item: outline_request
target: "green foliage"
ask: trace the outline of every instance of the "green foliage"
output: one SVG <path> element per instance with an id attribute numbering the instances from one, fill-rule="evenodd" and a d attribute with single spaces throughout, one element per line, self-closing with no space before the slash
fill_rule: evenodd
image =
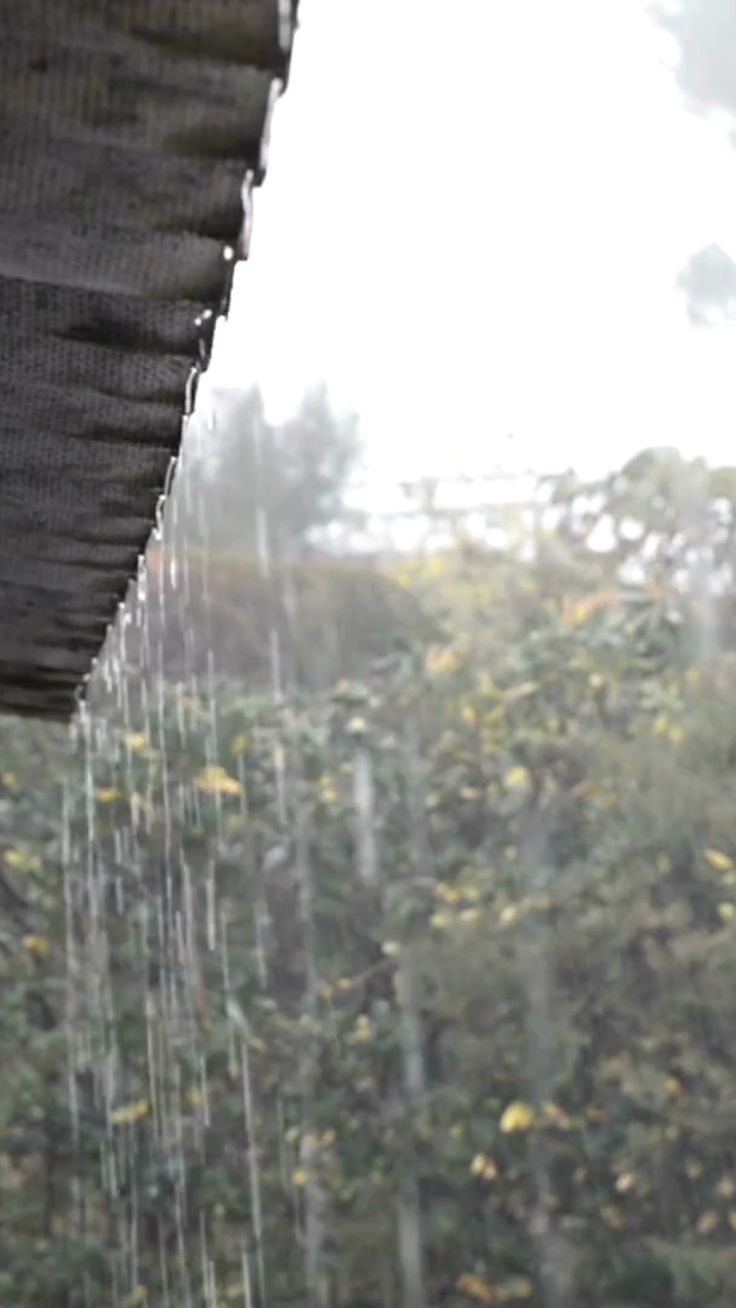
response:
<path id="1" fill-rule="evenodd" d="M 265 577 L 257 562 L 227 551 L 213 556 L 194 552 L 189 561 L 186 605 L 173 613 L 160 555 L 153 549 L 149 564 L 149 618 L 147 638 L 152 648 L 159 649 L 170 681 L 207 676 L 212 649 L 216 650 L 218 670 L 232 680 L 240 678 L 254 691 L 271 687 L 273 675 L 273 638 L 276 633 L 282 655 L 282 674 L 285 685 L 324 691 L 343 676 L 364 674 L 376 659 L 391 654 L 399 646 L 425 642 L 436 630 L 436 625 L 412 596 L 367 561 L 319 558 L 307 562 L 274 563 Z M 133 630 L 129 636 L 127 650 L 131 672 L 140 665 L 142 634 Z M 158 606 L 163 585 L 166 602 Z"/>
<path id="2" fill-rule="evenodd" d="M 113 1303 L 246 1304 L 242 1267 L 246 1251 L 254 1303 L 345 1308 L 495 1304 L 726 1308 L 736 1294 L 736 1066 L 731 1013 L 736 980 L 736 660 L 723 644 L 699 660 L 693 614 L 700 599 L 678 567 L 630 579 L 630 558 L 597 551 L 573 531 L 578 509 L 547 531 L 534 560 L 466 548 L 394 570 L 393 587 L 425 613 L 429 626 L 353 678 L 274 701 L 227 678 L 207 697 L 170 687 L 141 720 L 82 724 L 74 741 L 8 722 L 0 798 L 0 1055 L 1 1302 L 37 1308 Z M 620 478 L 609 490 L 608 514 L 645 513 L 646 497 L 622 495 Z M 657 539 L 680 520 L 655 505 Z M 550 566 L 549 540 L 559 542 L 565 566 Z M 651 476 L 646 458 L 623 478 Z"/>

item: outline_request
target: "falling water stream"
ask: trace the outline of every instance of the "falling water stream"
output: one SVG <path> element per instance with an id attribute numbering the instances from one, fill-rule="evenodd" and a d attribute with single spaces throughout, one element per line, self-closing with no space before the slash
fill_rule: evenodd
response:
<path id="1" fill-rule="evenodd" d="M 256 507 L 257 572 L 266 594 L 268 675 L 261 691 L 229 685 L 218 667 L 208 522 L 202 500 L 202 443 L 217 440 L 215 420 L 205 417 L 185 438 L 179 466 L 170 468 L 148 556 L 114 625 L 71 728 L 61 809 L 65 969 L 63 996 L 69 1138 L 78 1163 L 69 1178 L 71 1237 L 106 1250 L 96 1283 L 83 1271 L 80 1303 L 178 1305 L 353 1304 L 371 1289 L 337 1261 L 330 1224 L 344 1121 L 331 1120 L 323 1080 L 326 1064 L 339 1069 L 340 1044 L 369 1047 L 390 1007 L 385 998 L 371 999 L 371 975 L 394 971 L 399 1018 L 395 1081 L 387 1087 L 389 1123 L 419 1112 L 427 1087 L 410 949 L 394 963 L 380 940 L 363 942 L 366 967 L 336 940 L 343 977 L 325 950 L 325 899 L 315 908 L 315 878 L 324 876 L 325 847 L 340 880 L 354 878 L 369 914 L 392 913 L 390 883 L 382 866 L 380 806 L 369 717 L 380 702 L 365 684 L 337 688 L 336 771 L 314 764 L 336 723 L 310 713 L 296 685 L 285 695 L 278 612 L 287 612 L 287 633 L 295 630 L 294 594 L 279 608 L 266 513 Z M 419 1308 L 425 1303 L 420 1200 L 412 1146 L 381 1226 L 372 1293 Z M 427 843 L 415 729 L 409 719 L 399 767 L 408 769 L 406 842 L 410 876 L 427 879 Z M 344 808 L 347 826 L 334 837 L 338 808 Z M 346 1129 L 360 1131 L 360 1109 Z"/>

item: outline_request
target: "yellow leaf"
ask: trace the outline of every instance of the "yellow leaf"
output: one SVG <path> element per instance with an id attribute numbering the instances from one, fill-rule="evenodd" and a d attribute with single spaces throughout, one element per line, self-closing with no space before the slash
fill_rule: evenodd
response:
<path id="1" fill-rule="evenodd" d="M 139 1308 L 147 1303 L 148 1299 L 148 1292 L 145 1286 L 139 1285 L 130 1295 L 127 1300 L 127 1308 Z"/>
<path id="2" fill-rule="evenodd" d="M 523 911 L 519 905 L 508 905 L 499 913 L 499 924 L 503 927 L 511 926 L 520 920 Z"/>
<path id="3" fill-rule="evenodd" d="M 530 775 L 527 769 L 522 766 L 517 766 L 510 769 L 504 778 L 504 784 L 507 790 L 519 790 L 527 787 L 530 781 Z"/>
<path id="4" fill-rule="evenodd" d="M 718 1184 L 716 1188 L 717 1194 L 723 1198 L 732 1198 L 736 1193 L 736 1183 L 732 1177 L 724 1177 Z"/>
<path id="5" fill-rule="evenodd" d="M 451 648 L 436 648 L 428 652 L 425 663 L 427 672 L 432 676 L 438 677 L 451 675 L 457 671 L 460 665 L 460 659 L 458 653 Z"/>
<path id="6" fill-rule="evenodd" d="M 424 570 L 424 575 L 425 579 L 430 581 L 439 579 L 445 576 L 447 569 L 447 563 L 444 558 L 435 555 L 427 561 Z"/>
<path id="7" fill-rule="evenodd" d="M 712 1234 L 716 1230 L 720 1223 L 720 1219 L 718 1213 L 711 1211 L 707 1211 L 700 1216 L 697 1223 L 696 1229 L 699 1234 L 706 1235 Z"/>
<path id="8" fill-rule="evenodd" d="M 460 913 L 460 921 L 467 924 L 471 924 L 477 922 L 481 916 L 481 912 L 479 908 L 465 908 Z"/>
<path id="9" fill-rule="evenodd" d="M 469 802 L 474 802 L 481 798 L 482 792 L 479 788 L 470 786 L 464 787 L 460 790 L 460 798 Z"/>
<path id="10" fill-rule="evenodd" d="M 19 848 L 10 848 L 5 851 L 4 855 L 4 859 L 7 865 L 15 871 L 24 872 L 31 872 L 40 870 L 41 862 L 37 855 L 33 855 L 26 850 Z"/>
<path id="11" fill-rule="evenodd" d="M 375 1025 L 367 1015 L 363 1014 L 357 1017 L 354 1028 L 347 1038 L 350 1043 L 365 1043 L 369 1042 L 374 1038 L 375 1032 Z"/>
<path id="12" fill-rule="evenodd" d="M 305 1187 L 309 1181 L 309 1175 L 305 1168 L 297 1168 L 292 1175 L 292 1180 L 294 1185 L 300 1188 Z"/>
<path id="13" fill-rule="evenodd" d="M 329 775 L 325 775 L 320 781 L 319 790 L 319 797 L 321 802 L 329 806 L 335 806 L 339 801 L 340 795 L 333 778 Z"/>
<path id="14" fill-rule="evenodd" d="M 514 1277 L 498 1285 L 491 1285 L 482 1277 L 469 1273 L 463 1273 L 456 1283 L 456 1289 L 470 1298 L 487 1305 L 496 1305 L 527 1300 L 533 1296 L 534 1290 L 532 1282 L 527 1277 Z"/>
<path id="15" fill-rule="evenodd" d="M 454 924 L 454 918 L 448 913 L 439 912 L 433 914 L 430 918 L 430 926 L 436 930 L 446 930 Z"/>
<path id="16" fill-rule="evenodd" d="M 234 756 L 239 757 L 244 756 L 250 750 L 250 736 L 245 732 L 240 732 L 234 739 L 231 745 L 231 752 Z"/>
<path id="17" fill-rule="evenodd" d="M 595 799 L 601 793 L 599 784 L 597 786 L 595 781 L 580 781 L 577 786 L 573 786 L 570 792 L 574 799 Z"/>
<path id="18" fill-rule="evenodd" d="M 238 796 L 242 794 L 242 787 L 240 782 L 226 772 L 225 768 L 219 765 L 212 765 L 203 769 L 198 775 L 195 783 L 198 790 L 202 793 L 213 795 Z"/>
<path id="19" fill-rule="evenodd" d="M 435 895 L 447 904 L 455 904 L 459 901 L 461 896 L 460 891 L 446 883 L 440 882 L 435 885 L 434 890 Z"/>
<path id="20" fill-rule="evenodd" d="M 347 724 L 347 730 L 349 734 L 356 736 L 361 736 L 365 734 L 368 728 L 367 722 L 365 718 L 360 716 L 356 716 L 351 718 Z"/>
<path id="21" fill-rule="evenodd" d="M 131 753 L 145 755 L 151 753 L 151 746 L 149 738 L 145 733 L 140 732 L 138 733 L 129 733 L 124 738 L 125 743 Z"/>
<path id="22" fill-rule="evenodd" d="M 48 956 L 50 948 L 49 940 L 45 936 L 36 934 L 28 934 L 23 937 L 22 944 L 24 949 L 30 954 L 40 959 L 44 959 Z"/>
<path id="23" fill-rule="evenodd" d="M 398 942 L 394 941 L 387 941 L 382 944 L 382 951 L 385 956 L 390 957 L 394 957 L 398 955 L 400 951 L 400 946 Z"/>
<path id="24" fill-rule="evenodd" d="M 122 1106 L 111 1113 L 110 1119 L 113 1125 L 129 1125 L 141 1120 L 149 1115 L 150 1109 L 149 1102 L 145 1099 L 141 1099 L 133 1103 Z"/>
<path id="25" fill-rule="evenodd" d="M 572 1127 L 572 1122 L 568 1114 L 558 1105 L 551 1101 L 546 1101 L 543 1106 L 543 1111 L 545 1116 L 551 1124 L 561 1130 L 568 1130 Z"/>
<path id="26" fill-rule="evenodd" d="M 482 898 L 482 893 L 479 887 L 470 885 L 462 888 L 460 893 L 463 900 L 470 903 L 478 903 Z"/>
<path id="27" fill-rule="evenodd" d="M 531 1130 L 535 1124 L 536 1116 L 533 1107 L 521 1101 L 516 1101 L 507 1106 L 500 1120 L 500 1129 L 502 1133 L 507 1134 L 521 1133 Z"/>
<path id="28" fill-rule="evenodd" d="M 118 789 L 114 787 L 100 787 L 95 792 L 95 796 L 99 804 L 109 805 L 122 798 L 122 792 Z"/>
<path id="29" fill-rule="evenodd" d="M 456 1284 L 457 1290 L 478 1302 L 490 1305 L 499 1304 L 498 1292 L 482 1278 L 474 1274 L 466 1273 L 460 1276 Z"/>
<path id="30" fill-rule="evenodd" d="M 704 856 L 708 864 L 715 870 L 723 872 L 733 871 L 736 867 L 733 859 L 727 854 L 717 849 L 710 848 L 705 850 Z"/>
<path id="31" fill-rule="evenodd" d="M 470 1170 L 472 1174 L 488 1182 L 492 1182 L 498 1179 L 500 1174 L 498 1166 L 494 1159 L 482 1153 L 475 1156 L 471 1163 Z"/>
<path id="32" fill-rule="evenodd" d="M 529 681 L 512 688 L 505 692 L 505 697 L 506 701 L 512 703 L 535 694 L 540 689 L 539 682 Z"/>
<path id="33" fill-rule="evenodd" d="M 412 586 L 413 576 L 409 569 L 396 569 L 393 574 L 393 579 L 398 586 L 406 589 Z"/>
<path id="34" fill-rule="evenodd" d="M 0 778 L 2 784 L 8 788 L 14 788 L 17 784 L 17 778 L 15 773 L 11 771 L 4 771 Z"/>
<path id="35" fill-rule="evenodd" d="M 567 597 L 563 601 L 562 618 L 565 623 L 571 626 L 575 626 L 588 621 L 598 613 L 619 604 L 617 594 L 609 592 L 599 592 L 577 600 Z"/>
<path id="36" fill-rule="evenodd" d="M 736 906 L 733 904 L 728 902 L 718 903 L 717 910 L 722 921 L 727 922 L 732 921 L 736 915 Z"/>
<path id="37" fill-rule="evenodd" d="M 636 1188 L 636 1178 L 634 1174 L 630 1172 L 624 1172 L 618 1176 L 615 1185 L 616 1191 L 620 1194 L 627 1194 Z"/>

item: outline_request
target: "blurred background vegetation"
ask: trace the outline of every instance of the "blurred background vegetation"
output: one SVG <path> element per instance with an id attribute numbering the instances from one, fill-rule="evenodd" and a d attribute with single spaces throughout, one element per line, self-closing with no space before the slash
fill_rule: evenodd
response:
<path id="1" fill-rule="evenodd" d="M 4 720 L 0 780 L 0 1304 L 35 1308 L 117 1305 L 309 1305 L 315 1308 L 449 1308 L 518 1303 L 537 1308 L 725 1308 L 736 1299 L 736 1052 L 732 1036 L 736 971 L 736 670 L 733 589 L 736 472 L 654 449 L 592 485 L 569 474 L 534 484 L 524 504 L 487 506 L 494 537 L 458 526 L 444 548 L 363 549 L 331 548 L 325 530 L 349 515 L 345 490 L 360 455 L 354 425 L 335 418 L 322 391 L 283 429 L 268 429 L 257 394 L 241 401 L 220 464 L 199 468 L 172 511 L 172 536 L 152 545 L 146 595 L 139 595 L 102 709 L 88 709 L 72 731 Z"/>

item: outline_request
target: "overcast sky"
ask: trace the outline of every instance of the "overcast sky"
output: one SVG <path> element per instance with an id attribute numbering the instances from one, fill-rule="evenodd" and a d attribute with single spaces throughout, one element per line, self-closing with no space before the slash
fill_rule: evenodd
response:
<path id="1" fill-rule="evenodd" d="M 613 465 L 647 444 L 676 444 L 685 451 L 736 462 L 736 327 L 693 328 L 675 280 L 694 250 L 714 241 L 736 254 L 736 159 L 723 124 L 688 112 L 672 72 L 677 47 L 647 16 L 645 0 L 303 0 L 291 84 L 275 118 L 268 180 L 257 198 L 251 261 L 241 270 L 228 326 L 220 335 L 210 380 L 215 389 L 261 383 L 275 419 L 293 409 L 304 386 L 324 378 L 341 406 L 357 410 L 375 475 L 391 477 L 483 471 L 502 463 L 548 470 L 573 464 L 584 471 Z"/>

